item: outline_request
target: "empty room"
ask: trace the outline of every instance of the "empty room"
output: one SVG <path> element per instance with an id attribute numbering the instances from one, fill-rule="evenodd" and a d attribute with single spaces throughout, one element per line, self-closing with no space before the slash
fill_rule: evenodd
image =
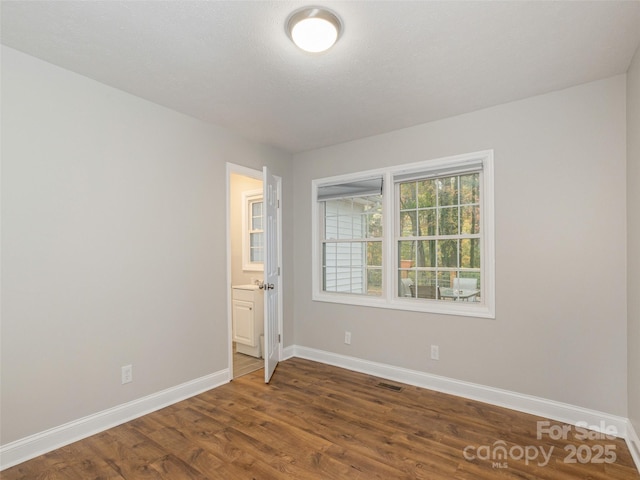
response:
<path id="1" fill-rule="evenodd" d="M 0 141 L 0 479 L 53 479 L 617 479 L 640 479 L 640 1 L 134 1 L 0 1 Z"/>

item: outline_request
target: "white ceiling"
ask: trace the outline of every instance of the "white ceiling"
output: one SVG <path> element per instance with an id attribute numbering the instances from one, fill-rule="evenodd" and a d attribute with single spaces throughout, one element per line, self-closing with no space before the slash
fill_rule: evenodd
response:
<path id="1" fill-rule="evenodd" d="M 239 132 L 253 140 L 298 152 L 419 124 L 579 84 L 625 72 L 640 41 L 640 1 L 548 2 L 320 1 L 339 14 L 345 26 L 343 36 L 328 53 L 317 55 L 304 54 L 291 43 L 283 28 L 291 11 L 316 1 L 111 1 L 2 1 L 1 35 L 3 44 L 172 109 Z"/>

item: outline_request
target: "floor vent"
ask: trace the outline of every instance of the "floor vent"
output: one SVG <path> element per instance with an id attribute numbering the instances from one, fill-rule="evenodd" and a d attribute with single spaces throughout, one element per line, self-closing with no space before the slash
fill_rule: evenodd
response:
<path id="1" fill-rule="evenodd" d="M 378 388 L 382 388 L 393 391 L 398 392 L 402 391 L 402 387 L 382 382 L 381 382 L 376 385 Z"/>

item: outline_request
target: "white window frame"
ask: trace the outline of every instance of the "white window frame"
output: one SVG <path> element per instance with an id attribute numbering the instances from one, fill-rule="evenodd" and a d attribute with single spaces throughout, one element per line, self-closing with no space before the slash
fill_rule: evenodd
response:
<path id="1" fill-rule="evenodd" d="M 251 262 L 251 248 L 250 235 L 257 232 L 251 229 L 252 223 L 251 224 L 252 217 L 251 204 L 258 202 L 263 202 L 263 189 L 258 190 L 246 191 L 242 193 L 242 200 L 243 204 L 242 213 L 242 252 L 243 270 L 248 271 L 264 271 L 264 262 Z M 264 248 L 264 228 L 263 231 L 263 250 Z M 264 203 L 263 205 L 263 213 L 264 211 Z"/>
<path id="2" fill-rule="evenodd" d="M 402 310 L 486 318 L 495 318 L 495 247 L 493 150 L 477 152 L 402 165 L 313 180 L 311 189 L 312 201 L 312 300 L 317 301 Z M 482 172 L 480 176 L 482 253 L 481 273 L 482 299 L 480 303 L 457 301 L 437 301 L 398 297 L 398 261 L 396 227 L 397 220 L 395 186 L 394 178 L 414 174 L 437 174 L 437 172 L 454 172 L 481 163 Z M 319 187 L 362 180 L 377 176 L 383 176 L 383 236 L 382 240 L 383 256 L 382 266 L 383 274 L 382 294 L 380 297 L 363 295 L 326 292 L 322 290 L 322 260 L 321 229 L 323 210 L 317 199 Z"/>

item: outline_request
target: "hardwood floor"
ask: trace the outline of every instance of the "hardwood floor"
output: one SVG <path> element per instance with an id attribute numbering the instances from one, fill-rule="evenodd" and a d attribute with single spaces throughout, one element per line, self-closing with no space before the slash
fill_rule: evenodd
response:
<path id="1" fill-rule="evenodd" d="M 239 353 L 234 353 L 233 360 L 233 377 L 234 379 L 260 369 L 264 368 L 264 359 L 260 359 Z"/>
<path id="2" fill-rule="evenodd" d="M 233 377 L 234 379 L 265 367 L 264 366 L 264 359 L 254 357 L 240 353 L 234 351 L 233 356 Z"/>
<path id="3" fill-rule="evenodd" d="M 537 439 L 537 424 L 542 418 L 482 403 L 401 384 L 301 359 L 290 359 L 280 364 L 270 384 L 263 384 L 263 369 L 246 375 L 228 384 L 6 470 L 0 474 L 2 480 L 179 479 L 363 479 L 587 479 L 599 480 L 640 479 L 624 441 L 620 439 L 577 440 L 581 432 L 570 426 L 564 439 L 553 440 L 547 432 Z M 502 446 L 506 446 L 507 456 L 500 460 L 488 458 Z M 551 421 L 554 434 L 561 431 L 563 424 Z M 614 455 L 615 462 L 603 463 Z"/>

